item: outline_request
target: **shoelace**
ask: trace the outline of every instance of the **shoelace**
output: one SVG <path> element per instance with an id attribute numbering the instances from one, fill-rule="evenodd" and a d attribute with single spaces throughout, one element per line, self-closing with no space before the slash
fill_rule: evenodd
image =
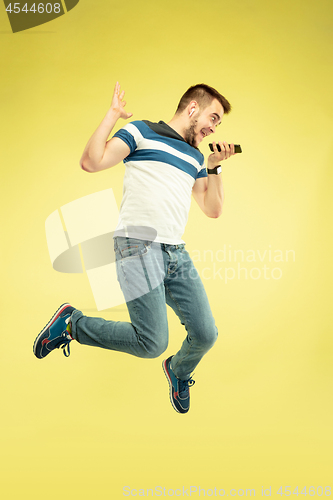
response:
<path id="1" fill-rule="evenodd" d="M 62 335 L 64 338 L 62 342 L 62 343 L 59 344 L 58 348 L 62 348 L 64 353 L 65 357 L 69 357 L 70 355 L 70 346 L 69 346 L 72 339 L 69 335 L 66 331 L 62 333 Z"/>
<path id="2" fill-rule="evenodd" d="M 70 343 L 72 339 L 72 338 L 66 329 L 63 333 L 62 331 L 62 337 L 64 337 L 64 341 L 57 347 L 63 349 L 63 353 L 65 357 L 69 357 L 70 355 Z M 70 321 L 70 317 L 69 317 L 65 319 L 65 322 L 67 325 Z"/>
<path id="3" fill-rule="evenodd" d="M 191 377 L 187 380 L 179 380 L 179 395 L 181 395 L 187 397 L 189 393 L 189 387 L 193 386 L 195 383 L 195 382 Z"/>

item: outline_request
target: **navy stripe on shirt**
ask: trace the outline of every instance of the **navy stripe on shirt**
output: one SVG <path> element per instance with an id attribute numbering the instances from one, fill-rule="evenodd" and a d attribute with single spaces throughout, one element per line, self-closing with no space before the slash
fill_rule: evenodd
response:
<path id="1" fill-rule="evenodd" d="M 190 175 L 195 179 L 197 178 L 198 174 L 197 168 L 189 163 L 174 155 L 164 151 L 158 150 L 144 149 L 142 150 L 137 150 L 129 155 L 124 159 L 124 163 L 132 161 L 149 161 L 162 162 L 177 168 L 185 172 Z"/>
<path id="2" fill-rule="evenodd" d="M 150 140 L 162 143 L 175 149 L 175 155 L 158 149 L 147 149 L 137 150 L 137 144 L 132 134 L 123 128 L 117 131 L 114 136 L 119 138 L 125 142 L 130 148 L 130 154 L 124 159 L 124 163 L 131 161 L 157 161 L 169 164 L 185 172 L 195 179 L 207 176 L 207 172 L 204 166 L 198 173 L 197 168 L 185 160 L 178 157 L 177 152 L 187 155 L 195 159 L 202 167 L 204 163 L 204 158 L 201 152 L 191 146 L 179 136 L 177 139 L 178 134 L 173 129 L 163 122 L 158 123 L 160 129 L 165 127 L 166 131 L 166 136 L 161 135 L 153 130 L 149 125 L 142 121 L 135 121 L 130 124 L 135 126 L 140 132 L 144 139 Z M 152 123 L 152 127 L 156 124 Z"/>

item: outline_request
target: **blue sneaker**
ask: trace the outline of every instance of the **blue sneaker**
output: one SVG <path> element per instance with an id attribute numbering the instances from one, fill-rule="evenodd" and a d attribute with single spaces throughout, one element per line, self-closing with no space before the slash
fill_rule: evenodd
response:
<path id="1" fill-rule="evenodd" d="M 170 363 L 172 358 L 172 356 L 167 359 L 163 361 L 162 366 L 169 383 L 170 391 L 170 400 L 172 405 L 177 412 L 182 413 L 187 413 L 189 409 L 190 404 L 190 400 L 189 387 L 194 385 L 195 381 L 191 377 L 186 380 L 181 380 L 177 378 L 170 367 Z"/>
<path id="2" fill-rule="evenodd" d="M 53 349 L 61 347 L 65 356 L 68 357 L 70 354 L 69 344 L 73 339 L 67 329 L 66 329 L 72 313 L 75 309 L 67 303 L 65 303 L 58 309 L 49 322 L 40 333 L 34 342 L 33 349 L 35 356 L 40 359 L 45 358 Z"/>

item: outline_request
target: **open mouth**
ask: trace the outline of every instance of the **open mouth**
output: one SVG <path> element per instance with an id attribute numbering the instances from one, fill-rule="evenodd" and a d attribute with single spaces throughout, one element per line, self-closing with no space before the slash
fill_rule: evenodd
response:
<path id="1" fill-rule="evenodd" d="M 204 139 L 208 134 L 203 130 L 201 130 L 201 134 Z"/>

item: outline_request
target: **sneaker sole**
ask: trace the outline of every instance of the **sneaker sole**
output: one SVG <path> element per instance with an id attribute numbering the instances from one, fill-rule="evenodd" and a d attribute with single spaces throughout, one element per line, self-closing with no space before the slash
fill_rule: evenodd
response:
<path id="1" fill-rule="evenodd" d="M 33 345 L 33 351 L 35 356 L 38 357 L 36 353 L 36 349 L 38 341 L 45 332 L 52 324 L 66 307 L 72 307 L 69 303 L 65 303 L 64 305 L 63 303 L 55 313 L 48 323 L 43 329 L 38 336 L 37 336 Z M 37 358 L 40 359 L 44 359 L 42 358 Z"/>
<path id="2" fill-rule="evenodd" d="M 169 398 L 172 405 L 175 410 L 179 413 L 181 413 L 176 407 L 173 401 L 172 392 L 173 386 L 167 370 L 166 363 L 167 360 L 164 360 L 162 363 L 163 370 L 165 374 L 168 381 L 169 387 Z"/>

